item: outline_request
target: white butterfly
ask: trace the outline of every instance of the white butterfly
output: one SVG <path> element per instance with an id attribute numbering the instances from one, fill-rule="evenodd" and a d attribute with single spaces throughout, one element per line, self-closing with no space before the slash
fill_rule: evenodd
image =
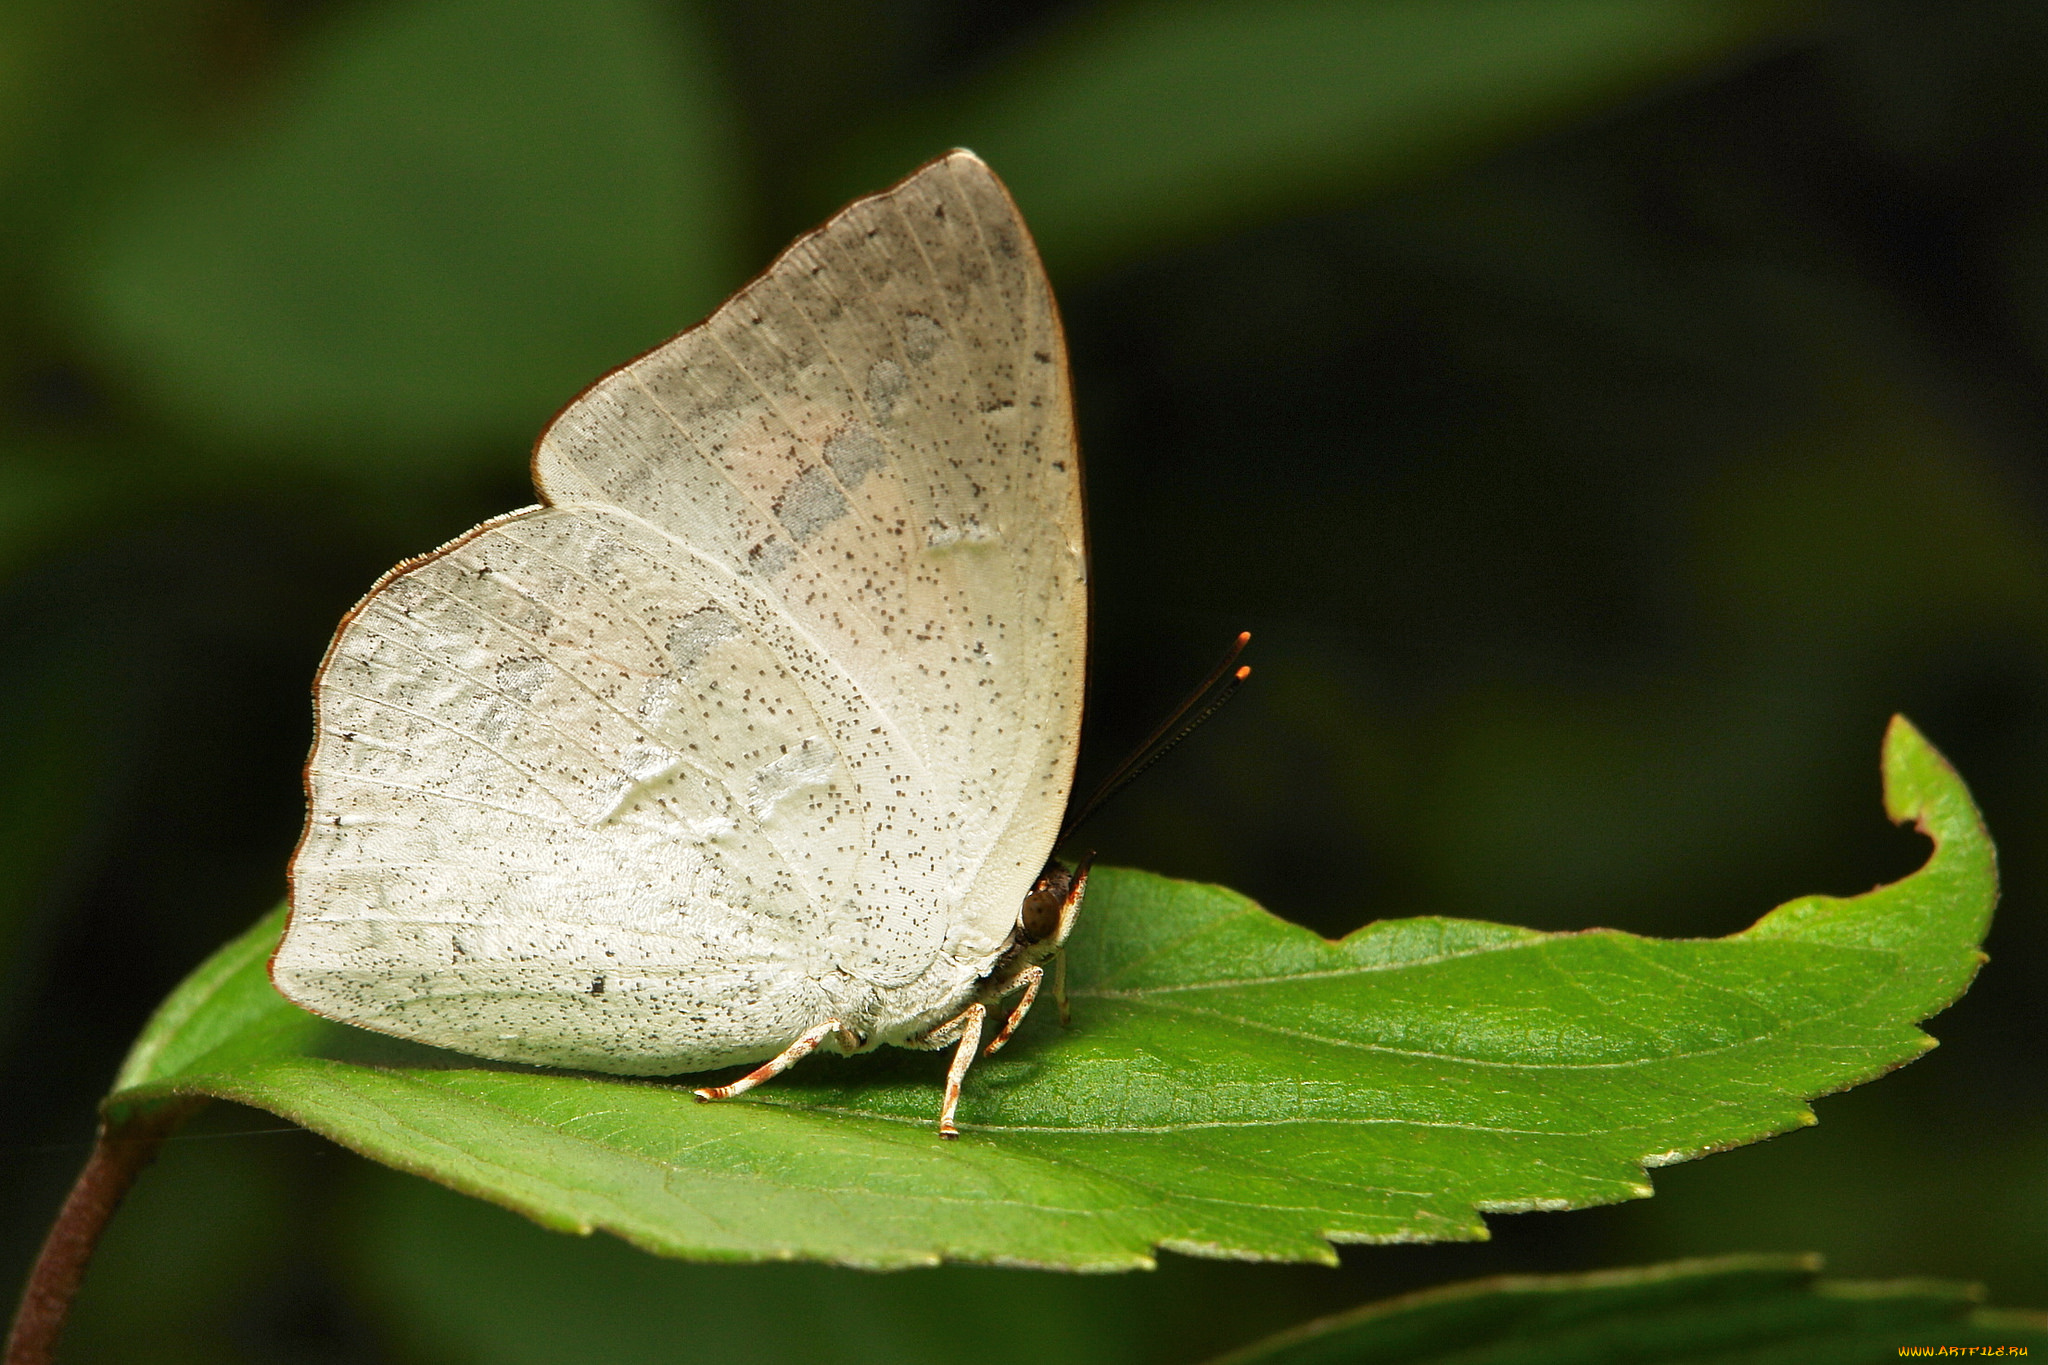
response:
<path id="1" fill-rule="evenodd" d="M 494 519 L 386 575 L 344 621 L 316 680 L 317 737 L 307 768 L 309 820 L 292 867 L 292 919 L 270 966 L 277 989 L 308 1010 L 355 1025 L 485 1057 L 628 1074 L 668 1074 L 773 1058 L 740 1082 L 697 1094 L 722 1099 L 778 1072 L 813 1048 L 939 1047 L 958 1040 L 940 1119 L 945 1136 L 989 1006 L 1022 992 L 992 1051 L 1010 1036 L 1072 924 L 1085 879 L 1048 862 L 1072 780 L 1082 692 L 1087 594 L 1081 487 L 1062 332 L 1032 240 L 1005 189 L 980 159 L 962 150 L 841 211 L 695 328 L 597 381 L 546 428 L 532 458 L 541 504 Z"/>

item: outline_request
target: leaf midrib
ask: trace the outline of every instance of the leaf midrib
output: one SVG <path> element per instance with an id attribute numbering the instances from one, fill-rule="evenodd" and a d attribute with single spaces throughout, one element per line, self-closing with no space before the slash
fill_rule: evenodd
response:
<path id="1" fill-rule="evenodd" d="M 1806 1029 L 1836 1019 L 1867 1004 L 1877 993 L 1873 991 L 1836 1007 L 1780 1022 L 1777 1031 L 1687 1051 L 1657 1053 L 1620 1062 L 1501 1061 L 1339 1039 L 1219 1010 L 1161 1002 L 1137 997 L 1124 997 L 1127 1004 L 1168 1014 L 1195 1016 L 1250 1030 L 1346 1050 L 1354 1050 L 1405 1059 L 1437 1061 L 1459 1066 L 1497 1070 L 1562 1073 L 1623 1070 L 1658 1064 L 1706 1058 L 1764 1044 L 1784 1032 Z"/>

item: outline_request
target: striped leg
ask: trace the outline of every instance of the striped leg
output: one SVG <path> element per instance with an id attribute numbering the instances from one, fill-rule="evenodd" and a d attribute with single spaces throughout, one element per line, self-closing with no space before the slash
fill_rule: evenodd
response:
<path id="1" fill-rule="evenodd" d="M 951 1033 L 957 1025 L 959 1041 L 948 1071 L 939 1124 L 939 1136 L 946 1139 L 956 1139 L 959 1135 L 955 1119 L 963 1079 L 976 1054 L 986 1013 L 985 1006 L 976 1002 L 937 1031 L 941 1035 Z"/>
<path id="2" fill-rule="evenodd" d="M 1034 965 L 1019 973 L 1010 984 L 1009 989 L 1023 986 L 1023 995 L 1008 1017 L 998 1034 L 985 1048 L 983 1055 L 991 1055 L 1001 1048 L 1012 1036 L 1033 1004 L 1043 981 L 1044 972 L 1042 967 Z"/>
<path id="3" fill-rule="evenodd" d="M 1070 1026 L 1071 1020 L 1067 988 L 1067 962 L 1064 945 L 1071 930 L 1087 885 L 1095 856 L 1092 851 L 1083 857 L 1073 873 L 1067 894 L 1060 908 L 1054 960 L 1054 995 L 1062 1028 Z"/>
<path id="4" fill-rule="evenodd" d="M 780 1074 L 817 1047 L 826 1035 L 840 1029 L 840 1022 L 835 1019 L 820 1024 L 808 1031 L 777 1056 L 741 1078 L 724 1086 L 696 1089 L 694 1093 L 698 1099 L 706 1101 L 723 1100 L 739 1095 Z"/>

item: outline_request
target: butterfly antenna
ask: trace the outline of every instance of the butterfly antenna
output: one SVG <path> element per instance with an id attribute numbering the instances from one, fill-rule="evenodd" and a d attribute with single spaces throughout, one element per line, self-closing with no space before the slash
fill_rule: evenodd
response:
<path id="1" fill-rule="evenodd" d="M 1233 667 L 1252 637 L 1248 631 L 1239 634 L 1221 662 L 1204 679 L 1130 755 L 1100 783 L 1088 800 L 1064 824 L 1055 843 L 1064 841 L 1113 798 L 1210 719 L 1233 696 L 1251 673 L 1248 665 Z"/>

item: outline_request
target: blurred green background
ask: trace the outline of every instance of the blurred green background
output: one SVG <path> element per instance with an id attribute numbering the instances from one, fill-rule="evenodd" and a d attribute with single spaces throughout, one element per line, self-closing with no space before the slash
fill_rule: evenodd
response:
<path id="1" fill-rule="evenodd" d="M 1657 1198 L 1607 1210 L 1498 1217 L 1486 1246 L 1346 1248 L 1342 1270 L 1164 1260 L 1157 1274 L 1088 1278 L 964 1268 L 881 1276 L 797 1266 L 699 1268 L 555 1234 L 218 1105 L 147 1173 L 96 1264 L 68 1341 L 74 1361 L 199 1362 L 1190 1361 L 1317 1313 L 1447 1279 L 1747 1250 L 1822 1250 L 1837 1274 L 1982 1279 L 2002 1304 L 2048 1306 L 2048 200 L 2048 7 L 2014 0 L 1786 4 L 1751 0 L 1016 0 L 3 0 L 0 15 L 0 1016 L 6 1042 L 0 1219 L 11 1286 L 89 1146 L 93 1103 L 146 1012 L 188 968 L 278 899 L 297 826 L 311 674 L 339 614 L 388 565 L 529 498 L 524 453 L 544 419 L 594 375 L 697 319 L 801 229 L 954 144 L 974 146 L 1008 179 L 1048 258 L 1069 324 L 1090 490 L 1098 617 L 1085 778 L 1115 759 L 1241 627 L 1256 632 L 1254 686 L 1092 831 L 1104 860 L 1228 883 L 1324 933 L 1417 912 L 1672 935 L 1724 934 L 1797 893 L 1853 893 L 1915 866 L 1925 846 L 1882 820 L 1875 763 L 1885 717 L 1908 712 L 1971 781 L 2003 850 L 2009 890 L 1975 991 L 1931 1026 L 1944 1047 L 1897 1076 L 1818 1105 L 1819 1127 L 1656 1174 Z"/>

